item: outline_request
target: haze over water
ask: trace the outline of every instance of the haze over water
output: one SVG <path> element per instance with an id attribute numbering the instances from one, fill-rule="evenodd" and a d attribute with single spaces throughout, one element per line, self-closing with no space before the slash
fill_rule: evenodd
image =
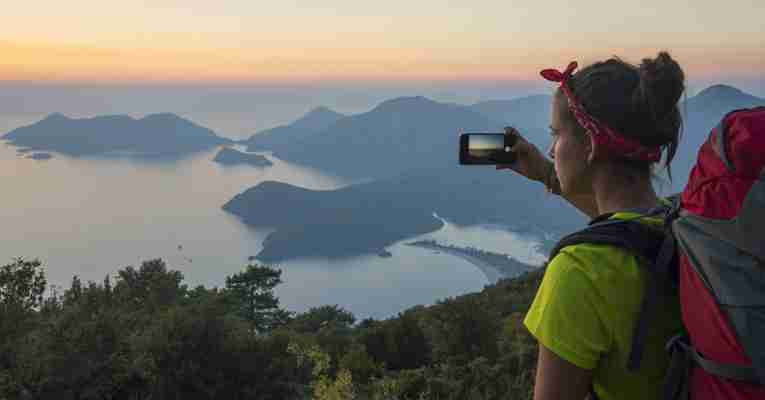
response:
<path id="1" fill-rule="evenodd" d="M 314 86 L 309 85 L 257 86 L 244 84 L 240 86 L 120 85 L 94 85 L 12 84 L 0 82 L 0 132 L 5 133 L 19 126 L 31 124 L 54 112 L 62 113 L 73 119 L 113 114 L 127 114 L 139 118 L 151 113 L 171 112 L 214 130 L 218 135 L 235 139 L 244 139 L 259 131 L 295 121 L 315 107 L 324 106 L 344 114 L 354 114 L 368 111 L 383 101 L 402 96 L 422 95 L 438 101 L 468 104 L 491 98 L 505 98 L 541 92 L 541 85 L 524 83 L 441 83 L 424 81 L 416 83 L 379 85 L 374 83 Z"/>
<path id="2" fill-rule="evenodd" d="M 3 143 L 0 147 L 0 185 L 3 189 L 3 203 L 0 209 L 0 262 L 5 263 L 16 257 L 38 258 L 45 264 L 49 284 L 67 287 L 75 274 L 83 280 L 101 281 L 106 275 L 114 276 L 118 269 L 154 258 L 163 258 L 170 268 L 182 271 L 188 285 L 223 286 L 225 277 L 243 269 L 249 256 L 257 254 L 269 230 L 249 228 L 219 208 L 234 195 L 265 180 L 275 180 L 313 189 L 334 189 L 353 182 L 274 159 L 274 166 L 263 169 L 251 167 L 223 167 L 211 161 L 216 150 L 198 153 L 177 161 L 158 161 L 121 158 L 71 158 L 56 154 L 52 160 L 38 161 L 18 157 L 16 148 Z M 285 282 L 275 290 L 281 301 L 289 310 L 298 311 L 325 304 L 338 304 L 355 313 L 357 317 L 388 317 L 416 304 L 431 304 L 437 300 L 481 289 L 488 281 L 477 268 L 461 259 L 397 243 L 388 248 L 394 256 L 390 258 L 370 256 L 339 260 L 307 259 L 289 261 L 281 265 Z M 542 258 L 534 248 L 535 244 L 495 227 L 462 228 L 448 225 L 440 231 L 405 241 L 431 237 L 445 243 L 475 247 L 510 254 L 524 261 L 540 263 Z"/>

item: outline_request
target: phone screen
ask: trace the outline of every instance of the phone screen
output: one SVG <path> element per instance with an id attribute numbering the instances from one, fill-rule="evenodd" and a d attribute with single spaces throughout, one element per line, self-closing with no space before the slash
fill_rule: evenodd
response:
<path id="1" fill-rule="evenodd" d="M 504 151 L 504 135 L 486 134 L 473 134 L 468 137 L 468 151 L 471 157 L 482 158 L 487 158 L 498 151 Z"/>
<path id="2" fill-rule="evenodd" d="M 460 136 L 460 164 L 473 165 L 487 165 L 511 163 L 515 161 L 515 155 L 511 152 L 506 151 L 511 142 L 515 138 L 506 136 L 504 133 L 465 133 Z"/>

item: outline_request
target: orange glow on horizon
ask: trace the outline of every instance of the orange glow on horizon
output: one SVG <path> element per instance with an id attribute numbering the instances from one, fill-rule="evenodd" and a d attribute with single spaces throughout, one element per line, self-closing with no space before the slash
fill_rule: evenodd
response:
<path id="1" fill-rule="evenodd" d="M 520 49 L 499 49 L 490 52 L 483 49 L 464 49 L 462 53 L 444 56 L 442 52 L 411 48 L 246 49 L 242 48 L 184 50 L 140 48 L 129 49 L 88 46 L 9 42 L 0 42 L 0 51 L 4 56 L 0 63 L 0 81 L 47 83 L 176 83 L 180 84 L 207 83 L 241 83 L 353 81 L 532 81 L 537 79 L 540 68 L 561 67 L 571 59 L 578 58 L 580 65 L 615 54 L 655 55 L 659 49 L 647 48 L 617 49 L 535 49 L 533 57 Z M 765 60 L 757 49 L 717 48 L 713 51 L 699 48 L 684 48 L 670 51 L 679 60 L 690 77 L 698 78 L 722 73 L 752 75 L 765 69 Z M 627 59 L 635 63 L 640 59 Z"/>

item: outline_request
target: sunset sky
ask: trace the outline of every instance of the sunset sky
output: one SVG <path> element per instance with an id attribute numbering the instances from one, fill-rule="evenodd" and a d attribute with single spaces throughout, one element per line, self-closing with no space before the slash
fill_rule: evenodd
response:
<path id="1" fill-rule="evenodd" d="M 573 58 L 583 63 L 616 54 L 633 62 L 667 48 L 685 67 L 689 79 L 706 80 L 734 77 L 742 81 L 759 81 L 765 70 L 765 3 L 761 0 L 697 1 L 685 0 L 656 0 L 605 2 L 600 0 L 496 1 L 390 0 L 382 1 L 218 0 L 135 0 L 120 2 L 97 0 L 25 0 L 3 9 L 0 19 L 0 81 L 133 83 L 138 82 L 213 83 L 257 82 L 388 81 L 436 80 L 456 81 L 535 80 L 541 67 L 562 67 Z"/>

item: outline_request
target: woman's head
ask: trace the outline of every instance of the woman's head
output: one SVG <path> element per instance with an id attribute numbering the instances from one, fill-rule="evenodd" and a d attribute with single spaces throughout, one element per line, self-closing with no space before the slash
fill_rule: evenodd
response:
<path id="1" fill-rule="evenodd" d="M 661 52 L 655 59 L 644 59 L 638 67 L 615 58 L 590 65 L 569 78 L 565 84 L 576 99 L 588 114 L 619 134 L 647 147 L 660 147 L 666 150 L 666 165 L 668 170 L 678 146 L 682 124 L 682 120 L 677 104 L 684 90 L 684 73 L 678 64 L 665 52 Z M 598 148 L 572 112 L 567 97 L 559 89 L 554 99 L 552 128 L 555 139 L 551 152 L 563 190 L 568 192 L 584 190 L 591 178 L 592 166 L 610 164 L 626 174 L 628 179 L 635 177 L 650 177 L 652 162 L 625 158 L 615 154 L 609 154 L 607 149 Z"/>

